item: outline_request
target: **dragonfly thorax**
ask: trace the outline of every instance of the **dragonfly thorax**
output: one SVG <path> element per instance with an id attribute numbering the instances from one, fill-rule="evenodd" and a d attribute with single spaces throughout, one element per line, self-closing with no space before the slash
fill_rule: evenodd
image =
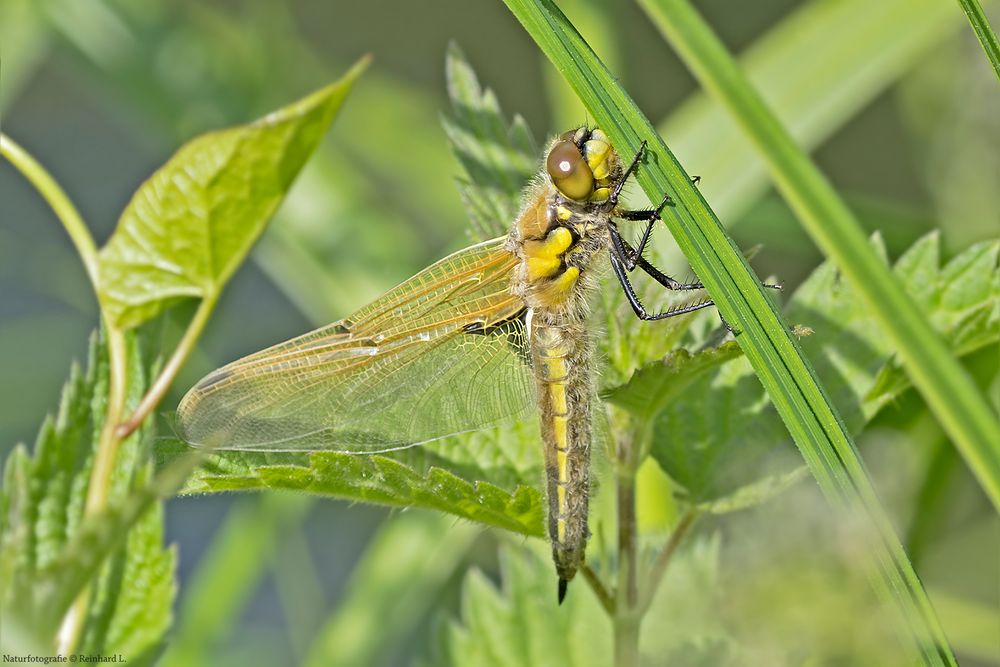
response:
<path id="1" fill-rule="evenodd" d="M 546 155 L 545 165 L 525 199 L 525 204 L 510 234 L 506 247 L 521 260 L 511 289 L 535 312 L 554 311 L 561 317 L 580 319 L 586 316 L 586 294 L 591 283 L 590 273 L 595 255 L 609 245 L 608 223 L 615 207 L 610 195 L 622 174 L 619 157 L 601 130 L 582 127 L 559 136 L 551 143 Z"/>

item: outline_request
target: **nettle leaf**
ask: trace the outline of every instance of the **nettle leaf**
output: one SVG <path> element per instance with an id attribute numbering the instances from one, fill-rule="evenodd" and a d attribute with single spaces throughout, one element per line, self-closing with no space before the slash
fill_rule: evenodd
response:
<path id="1" fill-rule="evenodd" d="M 442 123 L 454 153 L 466 172 L 468 179 L 458 179 L 459 190 L 475 231 L 480 240 L 496 237 L 507 233 L 519 210 L 522 191 L 538 169 L 539 153 L 530 131 L 522 117 L 516 114 L 510 124 L 504 119 L 498 100 L 491 90 L 482 88 L 475 73 L 456 44 L 451 43 L 446 58 L 446 79 L 453 112 L 451 117 L 442 117 Z"/>
<path id="2" fill-rule="evenodd" d="M 56 419 L 45 419 L 32 455 L 23 447 L 17 447 L 7 460 L 0 497 L 3 519 L 0 529 L 0 601 L 3 611 L 33 630 L 40 641 L 48 644 L 70 604 L 89 582 L 92 591 L 80 649 L 93 654 L 121 654 L 140 664 L 151 658 L 169 627 L 174 593 L 175 554 L 162 546 L 163 528 L 162 506 L 149 502 L 125 520 L 111 524 L 81 519 L 96 445 L 106 407 L 108 366 L 105 347 L 96 335 L 92 339 L 86 373 L 74 365 L 65 386 Z M 122 442 L 108 497 L 112 514 L 133 501 L 134 488 L 145 483 L 151 469 L 146 443 L 150 426 Z M 126 375 L 131 379 L 126 398 L 130 408 L 137 404 L 144 389 L 146 374 L 138 345 L 129 337 Z M 104 536 L 103 541 L 83 540 L 96 532 Z"/>
<path id="3" fill-rule="evenodd" d="M 809 475 L 808 468 L 804 465 L 787 472 L 767 476 L 732 491 L 726 495 L 708 502 L 701 503 L 696 506 L 699 512 L 713 514 L 723 514 L 745 510 L 762 504 L 781 494 L 789 488 Z"/>
<path id="4" fill-rule="evenodd" d="M 73 485 L 91 448 L 89 410 L 100 368 L 107 372 L 101 357 L 96 354 L 96 340 L 92 340 L 87 374 L 82 373 L 76 364 L 72 364 L 69 378 L 63 389 L 57 418 L 46 417 L 39 431 L 32 456 L 22 444 L 15 448 L 8 457 L 5 465 L 3 486 L 0 490 L 0 506 L 3 512 L 0 533 L 0 605 L 9 608 L 31 600 L 31 583 L 36 570 L 51 563 L 60 552 L 70 531 L 71 524 L 77 523 L 82 506 L 69 497 L 80 495 Z"/>
<path id="5" fill-rule="evenodd" d="M 420 507 L 437 510 L 470 520 L 531 536 L 543 536 L 544 497 L 539 489 L 542 478 L 537 440 L 527 436 L 536 428 L 528 424 L 517 424 L 502 430 L 496 429 L 444 439 L 435 443 L 380 455 L 366 455 L 331 452 L 295 453 L 217 452 L 188 481 L 181 493 L 199 493 L 272 489 L 296 490 L 336 498 L 399 507 Z M 162 463 L 168 462 L 191 450 L 182 441 L 172 440 L 159 443 L 157 447 Z"/>
<path id="6" fill-rule="evenodd" d="M 686 387 L 696 379 L 725 362 L 741 356 L 741 350 L 735 341 L 729 341 L 719 346 L 692 353 L 683 348 L 670 353 L 661 361 L 650 364 L 638 369 L 626 383 L 602 392 L 601 398 L 626 410 L 645 422 L 652 421 L 666 405 L 682 393 Z"/>
<path id="7" fill-rule="evenodd" d="M 581 581 L 574 583 L 562 606 L 557 605 L 554 574 L 543 555 L 525 548 L 506 547 L 499 551 L 502 588 L 498 590 L 479 570 L 471 570 L 463 582 L 461 621 L 452 621 L 444 630 L 433 660 L 426 664 L 471 666 L 482 665 L 519 667 L 523 665 L 562 665 L 568 667 L 600 666 L 612 664 L 611 630 L 609 621 L 591 590 Z"/>
<path id="8" fill-rule="evenodd" d="M 319 142 L 368 60 L 362 60 L 337 82 L 252 123 L 199 136 L 183 146 L 139 188 L 121 216 L 117 228 L 100 253 L 100 297 L 103 312 L 120 328 L 132 328 L 150 319 L 179 299 L 215 296 L 238 267 L 285 196 L 294 179 Z"/>
<path id="9" fill-rule="evenodd" d="M 518 545 L 506 543 L 499 551 L 499 587 L 477 570 L 471 570 L 464 578 L 459 618 L 444 621 L 431 657 L 421 662 L 426 665 L 560 665 L 570 667 L 613 665 L 610 620 L 591 589 L 580 577 L 573 581 L 562 606 L 556 603 L 555 582 L 545 544 L 531 542 Z M 718 584 L 720 540 L 717 535 L 686 541 L 672 559 L 671 565 L 655 594 L 641 631 L 639 646 L 643 664 L 723 664 L 709 660 L 711 655 L 727 655 L 736 647 L 718 611 L 725 606 L 724 588 Z"/>
<path id="10" fill-rule="evenodd" d="M 660 413 L 653 427 L 653 455 L 666 472 L 685 488 L 694 503 L 715 501 L 764 476 L 777 474 L 772 465 L 785 466 L 778 452 L 790 444 L 790 438 L 745 359 L 739 357 L 690 382 Z M 880 410 L 911 386 L 871 314 L 829 261 L 818 267 L 793 295 L 786 308 L 788 320 L 812 329 L 812 334 L 802 339 L 802 346 L 851 431 L 857 433 Z M 922 304 L 938 331 L 957 352 L 964 355 L 1000 340 L 997 311 L 1000 295 L 995 279 L 999 245 L 995 240 L 976 244 L 940 267 L 938 234 L 933 233 L 916 242 L 896 263 L 894 271 L 912 297 Z M 874 236 L 871 243 L 885 256 L 879 236 Z"/>

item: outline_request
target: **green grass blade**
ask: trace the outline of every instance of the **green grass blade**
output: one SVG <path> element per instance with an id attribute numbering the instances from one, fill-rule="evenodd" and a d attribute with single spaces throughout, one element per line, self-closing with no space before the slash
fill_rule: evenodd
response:
<path id="1" fill-rule="evenodd" d="M 975 0 L 958 0 L 961 5 L 999 80 L 1000 78 L 1000 43 L 987 18 L 979 1 Z"/>
<path id="2" fill-rule="evenodd" d="M 894 533 L 842 421 L 834 411 L 787 326 L 715 216 L 676 159 L 631 98 L 550 0 L 506 0 L 507 5 L 588 107 L 591 114 L 623 155 L 637 151 L 644 140 L 650 152 L 636 179 L 652 201 L 669 191 L 676 202 L 665 221 L 676 241 L 718 305 L 722 315 L 742 332 L 737 339 L 824 492 L 836 508 L 858 511 L 870 531 L 874 561 L 879 565 L 879 590 L 899 606 L 927 665 L 956 664 L 929 602 Z"/>
<path id="3" fill-rule="evenodd" d="M 706 88 L 730 110 L 767 160 L 777 186 L 806 229 L 825 254 L 836 262 L 843 274 L 874 312 L 882 330 L 893 344 L 917 388 L 955 444 L 995 507 L 1000 511 L 1000 423 L 973 382 L 890 271 L 871 248 L 859 223 L 825 178 L 796 143 L 746 79 L 717 37 L 686 0 L 641 0 L 644 7 Z"/>
<path id="4" fill-rule="evenodd" d="M 739 55 L 740 66 L 801 146 L 810 151 L 822 143 L 938 47 L 949 36 L 962 27 L 962 18 L 949 3 L 935 0 L 841 0 L 832 2 L 817 0 L 799 5 Z M 655 126 L 684 165 L 705 177 L 699 188 L 728 227 L 766 193 L 770 185 L 766 165 L 751 142 L 723 107 L 703 92 L 695 92 Z"/>

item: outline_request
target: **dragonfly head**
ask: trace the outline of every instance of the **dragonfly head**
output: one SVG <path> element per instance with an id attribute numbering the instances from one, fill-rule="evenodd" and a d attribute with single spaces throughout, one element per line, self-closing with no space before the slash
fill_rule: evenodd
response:
<path id="1" fill-rule="evenodd" d="M 561 194 L 571 200 L 599 202 L 607 200 L 614 179 L 620 177 L 621 170 L 618 157 L 606 135 L 600 129 L 583 126 L 564 133 L 557 138 L 550 147 L 546 159 L 546 171 L 553 184 Z"/>

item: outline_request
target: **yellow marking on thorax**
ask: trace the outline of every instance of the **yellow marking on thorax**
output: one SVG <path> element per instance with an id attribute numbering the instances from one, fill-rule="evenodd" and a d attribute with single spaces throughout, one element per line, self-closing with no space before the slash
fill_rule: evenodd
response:
<path id="1" fill-rule="evenodd" d="M 562 261 L 562 256 L 572 244 L 573 240 L 571 232 L 567 229 L 562 227 L 557 227 L 550 232 L 544 240 L 529 240 L 524 242 L 523 247 L 527 265 L 527 277 L 529 281 L 534 282 L 555 274 L 561 265 Z"/>
<path id="2" fill-rule="evenodd" d="M 580 269 L 576 267 L 569 267 L 562 274 L 550 281 L 541 285 L 535 293 L 536 298 L 541 305 L 548 306 L 555 306 L 563 304 L 570 296 L 575 286 L 580 274 Z"/>

